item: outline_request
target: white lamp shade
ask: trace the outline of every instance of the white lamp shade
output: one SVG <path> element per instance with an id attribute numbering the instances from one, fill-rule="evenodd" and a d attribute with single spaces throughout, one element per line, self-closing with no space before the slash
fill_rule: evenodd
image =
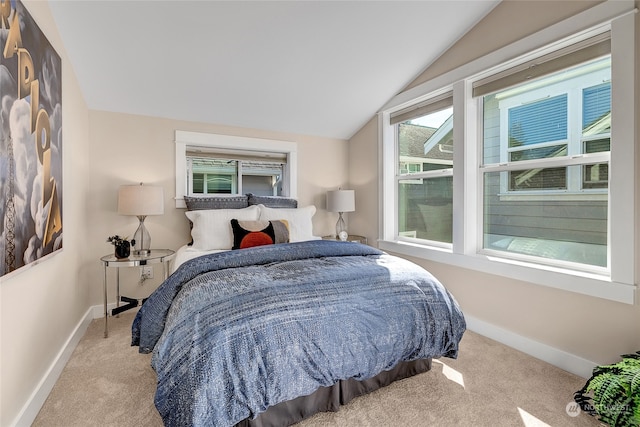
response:
<path id="1" fill-rule="evenodd" d="M 355 194 L 354 190 L 336 190 L 327 192 L 327 210 L 331 212 L 351 212 L 355 211 Z"/>
<path id="2" fill-rule="evenodd" d="M 162 215 L 164 212 L 164 201 L 163 186 L 140 185 L 124 185 L 119 188 L 118 197 L 118 213 L 122 215 L 147 216 L 148 215 Z"/>

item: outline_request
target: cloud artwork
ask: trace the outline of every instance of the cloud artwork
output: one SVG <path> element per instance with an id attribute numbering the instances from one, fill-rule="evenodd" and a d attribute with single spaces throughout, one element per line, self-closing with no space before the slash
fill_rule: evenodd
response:
<path id="1" fill-rule="evenodd" d="M 61 60 L 24 6 L 20 1 L 0 2 L 0 45 L 2 52 L 0 61 L 0 277 L 19 269 L 57 251 L 62 248 L 62 159 Z"/>

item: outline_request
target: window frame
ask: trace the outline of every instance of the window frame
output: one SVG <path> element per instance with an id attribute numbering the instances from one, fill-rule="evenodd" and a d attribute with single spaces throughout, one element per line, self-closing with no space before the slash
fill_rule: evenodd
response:
<path id="1" fill-rule="evenodd" d="M 636 303 L 636 281 L 634 261 L 636 257 L 636 230 L 634 212 L 636 191 L 635 146 L 635 75 L 634 2 L 629 0 L 615 1 L 609 0 L 567 19 L 396 95 L 378 113 L 380 172 L 380 202 L 379 247 L 384 250 L 554 288 L 630 304 Z M 612 92 L 612 116 L 615 123 L 611 137 L 609 192 L 608 267 L 605 272 L 576 269 L 569 263 L 554 265 L 532 257 L 509 258 L 482 250 L 483 186 L 480 168 L 482 157 L 481 147 L 482 125 L 477 99 L 472 97 L 473 82 L 495 72 L 561 48 L 611 30 Z M 394 140 L 394 128 L 390 123 L 391 114 L 428 99 L 448 87 L 453 87 L 454 111 L 454 194 L 453 243 L 451 248 L 430 245 L 425 242 L 398 238 L 396 211 L 395 170 L 397 163 Z M 581 154 L 573 161 L 584 162 L 586 157 L 597 159 L 603 153 Z"/>
<path id="2" fill-rule="evenodd" d="M 187 194 L 189 174 L 187 163 L 187 147 L 205 147 L 209 149 L 219 149 L 244 155 L 248 152 L 260 152 L 268 154 L 286 155 L 285 171 L 283 179 L 283 196 L 297 198 L 297 142 L 229 135 L 175 130 L 175 138 L 176 195 L 175 200 L 176 208 L 187 208 L 183 197 Z M 213 196 L 213 194 L 203 195 L 201 197 Z"/>

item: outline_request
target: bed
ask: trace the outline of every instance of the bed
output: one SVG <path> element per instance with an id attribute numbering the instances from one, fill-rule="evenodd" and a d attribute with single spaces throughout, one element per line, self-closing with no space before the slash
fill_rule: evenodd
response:
<path id="1" fill-rule="evenodd" d="M 166 425 L 264 426 L 291 425 L 319 411 L 336 410 L 351 399 L 400 379 L 430 370 L 432 357 L 457 357 L 459 342 L 465 329 L 464 317 L 455 300 L 438 280 L 416 264 L 358 243 L 321 240 L 311 234 L 310 220 L 315 208 L 269 208 L 259 203 L 255 209 L 198 209 L 186 212 L 193 225 L 189 254 L 174 265 L 173 272 L 147 300 L 139 310 L 132 327 L 132 345 L 137 345 L 141 353 L 152 353 L 152 365 L 158 376 L 155 404 Z M 240 246 L 255 229 L 244 230 L 242 237 L 228 222 L 238 216 L 256 217 L 259 221 L 274 222 L 283 221 L 289 234 L 286 241 L 278 241 L 277 233 L 271 233 L 272 243 L 233 250 L 215 247 L 219 245 Z M 254 218 L 241 223 L 252 224 Z"/>

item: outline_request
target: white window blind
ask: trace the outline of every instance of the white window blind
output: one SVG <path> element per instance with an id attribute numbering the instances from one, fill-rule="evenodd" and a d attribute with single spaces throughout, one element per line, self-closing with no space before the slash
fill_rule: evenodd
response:
<path id="1" fill-rule="evenodd" d="M 186 146 L 186 156 L 193 158 L 210 158 L 242 161 L 267 162 L 286 164 L 287 161 L 287 157 L 286 153 L 275 153 L 255 151 L 245 150 L 232 150 L 217 148 L 193 146 Z"/>
<path id="2" fill-rule="evenodd" d="M 491 93 L 566 69 L 593 59 L 610 54 L 611 50 L 610 32 L 608 31 L 534 59 L 474 82 L 472 94 L 476 97 Z"/>
<path id="3" fill-rule="evenodd" d="M 410 120 L 427 115 L 431 113 L 445 109 L 453 106 L 453 92 L 449 91 L 441 95 L 434 97 L 401 110 L 391 113 L 390 118 L 390 124 L 392 125 Z"/>

